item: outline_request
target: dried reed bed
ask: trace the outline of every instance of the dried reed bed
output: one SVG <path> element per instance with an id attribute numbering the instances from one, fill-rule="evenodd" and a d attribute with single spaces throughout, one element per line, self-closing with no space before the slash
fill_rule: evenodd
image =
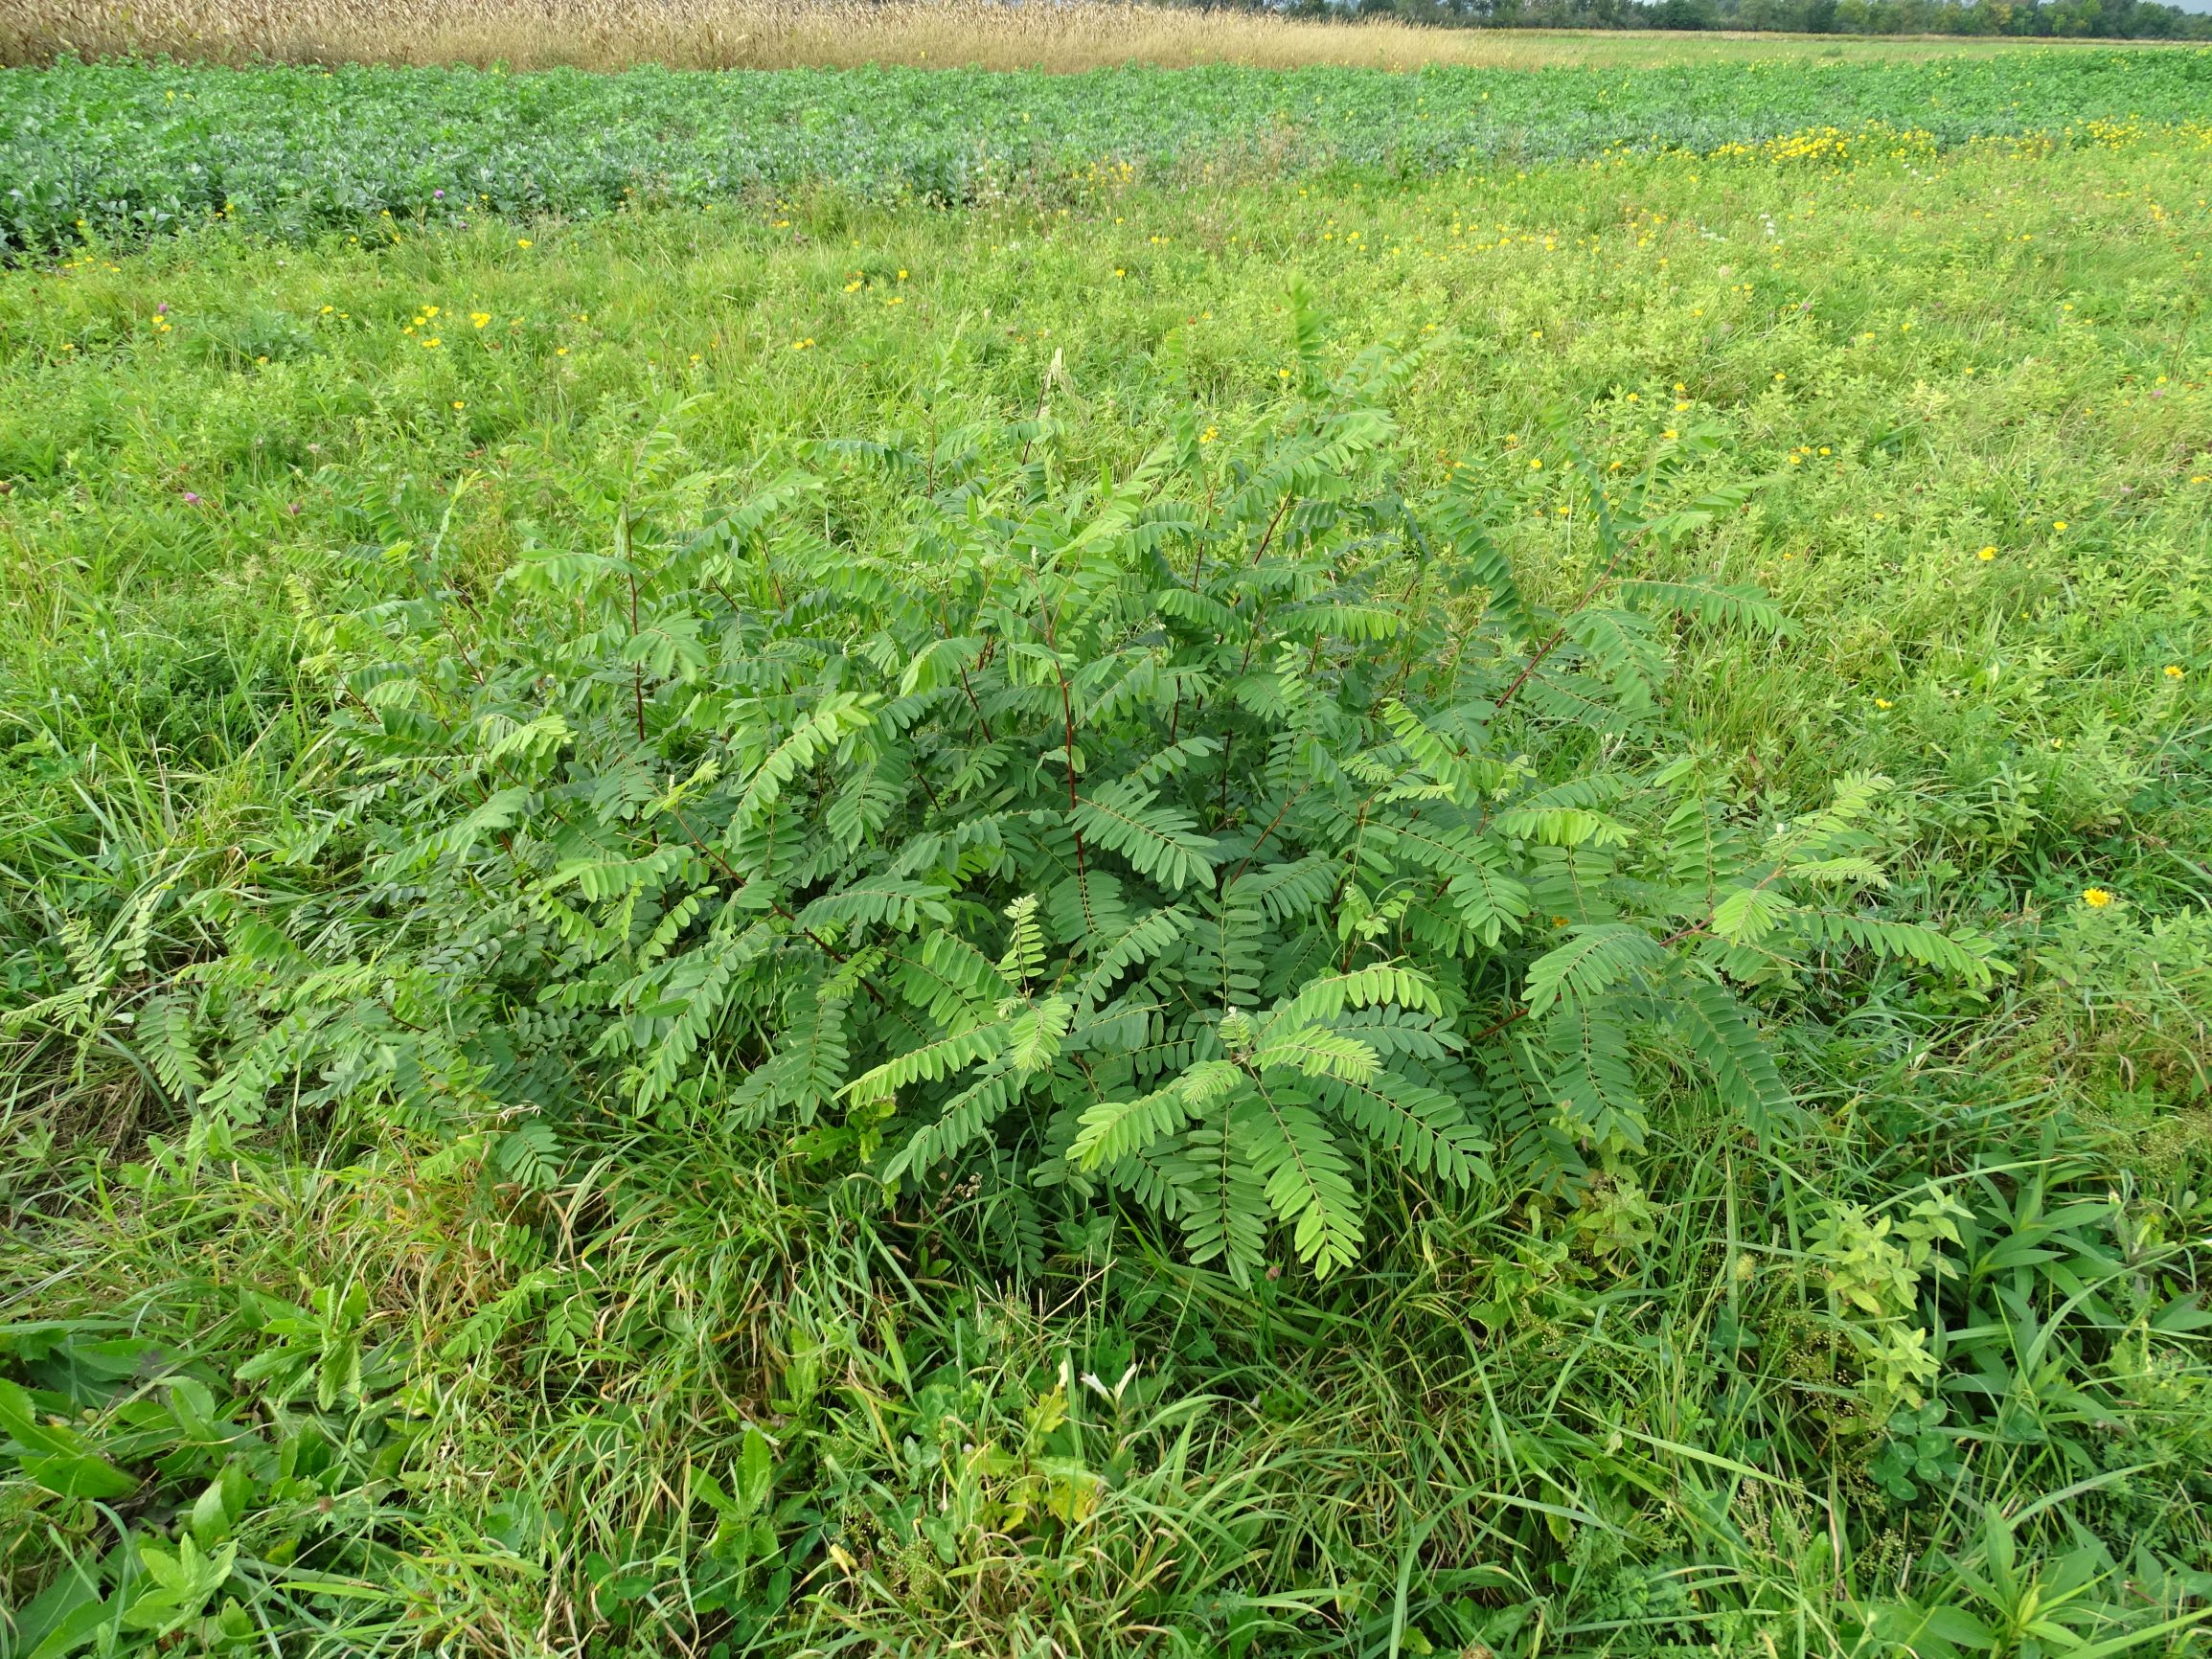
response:
<path id="1" fill-rule="evenodd" d="M 873 62 L 1072 72 L 1131 62 L 1177 67 L 1220 62 L 1277 69 L 1327 64 L 1400 69 L 1438 63 L 1517 69 L 1559 64 L 1633 65 L 1788 55 L 1911 56 L 1973 48 L 1961 41 L 1836 41 L 1831 37 L 1420 29 L 1393 23 L 1324 24 L 1239 11 L 1207 12 L 1107 0 L 0 0 L 0 63 L 36 63 L 59 57 L 162 56 L 232 64 L 281 61 L 611 69 L 651 62 L 678 68 L 851 67 Z"/>

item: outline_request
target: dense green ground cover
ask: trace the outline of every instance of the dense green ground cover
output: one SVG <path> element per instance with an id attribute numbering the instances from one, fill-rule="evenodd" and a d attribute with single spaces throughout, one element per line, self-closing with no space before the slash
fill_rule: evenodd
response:
<path id="1" fill-rule="evenodd" d="M 239 1649 L 931 1651 L 1990 1653 L 2197 1651 L 2212 1584 L 2212 1375 L 2203 1348 L 2212 941 L 2212 352 L 2201 139 L 2150 128 L 2078 148 L 1995 144 L 1839 164 L 1809 145 L 1452 175 L 1106 191 L 950 216 L 820 193 L 767 212 L 647 213 L 293 245 L 228 229 L 0 282 L 6 1000 L 5 1553 L 21 1650 L 148 1641 L 176 1622 Z M 1863 914 L 1940 930 L 2006 966 L 1996 977 L 1836 947 L 1777 978 L 1730 964 L 1798 1104 L 1757 1131 L 1673 1038 L 1639 1037 L 1630 1134 L 1562 1120 L 1589 1172 L 1533 1194 L 1499 1126 L 1471 1191 L 1367 1156 L 1365 1240 L 1323 1280 L 1281 1228 L 1247 1285 L 1141 1202 L 1002 1182 L 1025 1136 L 888 1193 L 871 1176 L 911 1125 L 868 1109 L 741 1116 L 716 1091 L 655 1098 L 547 1025 L 552 1103 L 420 1060 L 489 957 L 450 918 L 457 880 L 502 880 L 494 818 L 395 879 L 390 859 L 460 823 L 442 760 L 393 805 L 363 703 L 403 707 L 357 671 L 380 650 L 419 654 L 440 698 L 487 693 L 522 642 L 578 665 L 578 709 L 665 740 L 689 707 L 680 649 L 629 651 L 623 575 L 799 464 L 830 478 L 822 503 L 711 578 L 779 616 L 791 559 L 827 590 L 846 561 L 938 595 L 911 525 L 958 550 L 969 490 L 1120 482 L 1178 430 L 1194 498 L 1348 397 L 1325 386 L 1376 342 L 1414 353 L 1377 447 L 1304 476 L 1435 523 L 1450 496 L 1478 502 L 1532 604 L 1572 608 L 1609 562 L 1575 452 L 1606 482 L 1686 455 L 1681 499 L 1742 490 L 1712 521 L 1636 555 L 1640 576 L 1767 592 L 1795 629 L 1653 619 L 1656 720 L 1577 749 L 1557 725 L 1526 732 L 1539 761 L 1609 768 L 1695 755 L 1724 825 L 1758 839 L 1814 814 L 1849 772 L 1891 778 L 1864 819 Z M 382 1039 L 201 1097 L 274 1024 L 389 1015 Z M 1455 630 L 1477 578 L 1441 555 L 1431 600 Z M 649 752 L 656 814 L 694 807 L 668 748 Z M 1350 571 L 1346 525 L 1306 508 L 1292 523 Z M 737 1030 L 708 1039 L 699 1071 L 759 1055 Z"/>
<path id="2" fill-rule="evenodd" d="M 1069 76 L 903 69 L 763 72 L 739 76 L 637 70 L 604 76 L 353 67 L 232 70 L 129 64 L 11 70 L 0 76 L 0 217 L 11 247 L 39 249 L 201 222 L 214 214 L 291 239 L 329 229 L 384 235 L 384 219 L 454 223 L 481 212 L 600 215 L 640 198 L 700 205 L 824 183 L 869 196 L 965 202 L 1015 191 L 1050 194 L 1103 169 L 1166 172 L 1304 170 L 1334 164 L 1416 175 L 1501 161 L 1582 158 L 1616 148 L 1713 149 L 1816 127 L 1922 133 L 1946 146 L 1983 134 L 2078 131 L 2098 121 L 2201 119 L 2212 98 L 2212 51 L 2028 49 L 1987 56 L 1906 61 L 1824 59 L 1622 69 L 1483 70 L 1434 68 L 1405 76 L 1357 70 L 1122 69 Z"/>

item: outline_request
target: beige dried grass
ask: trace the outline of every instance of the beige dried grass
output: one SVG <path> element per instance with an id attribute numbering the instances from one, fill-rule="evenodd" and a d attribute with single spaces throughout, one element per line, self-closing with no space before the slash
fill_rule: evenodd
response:
<path id="1" fill-rule="evenodd" d="M 1328 64 L 1404 69 L 1432 64 L 1529 68 L 1564 64 L 1628 65 L 1783 56 L 1906 56 L 2007 48 L 2007 42 L 1841 40 L 1827 36 L 1444 30 L 1383 22 L 1318 23 L 1241 11 L 1207 11 L 1094 0 L 1003 5 L 992 0 L 0 0 L 0 63 L 35 63 L 60 57 L 161 56 L 210 62 L 353 62 L 609 69 L 651 62 L 678 68 L 847 67 L 883 63 L 1073 72 L 1132 62 L 1178 67 L 1219 62 L 1278 69 Z"/>

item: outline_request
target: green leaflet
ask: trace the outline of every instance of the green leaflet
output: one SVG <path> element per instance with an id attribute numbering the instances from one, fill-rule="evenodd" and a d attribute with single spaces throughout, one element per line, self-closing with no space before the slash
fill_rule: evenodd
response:
<path id="1" fill-rule="evenodd" d="M 1790 1097 L 1771 1058 L 1738 1004 L 1722 986 L 1707 982 L 1688 986 L 1672 1005 L 1673 1020 L 1711 1075 L 1724 1105 L 1741 1114 L 1749 1126 L 1761 1136 L 1790 1107 Z"/>
<path id="2" fill-rule="evenodd" d="M 1663 957 L 1659 947 L 1647 930 L 1630 923 L 1608 922 L 1575 927 L 1568 942 L 1544 954 L 1529 966 L 1523 991 L 1530 1013 L 1541 1014 L 1557 1004 L 1577 1008 L 1639 968 L 1658 963 Z"/>
<path id="3" fill-rule="evenodd" d="M 1082 1116 L 1082 1128 L 1070 1149 L 1070 1158 L 1086 1169 L 1132 1156 L 1180 1129 L 1189 1119 L 1183 1089 L 1173 1086 L 1131 1099 L 1102 1102 L 1087 1109 Z"/>

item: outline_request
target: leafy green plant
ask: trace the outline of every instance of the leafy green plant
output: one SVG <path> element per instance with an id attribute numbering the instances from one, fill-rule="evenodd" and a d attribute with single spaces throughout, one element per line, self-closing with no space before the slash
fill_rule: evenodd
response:
<path id="1" fill-rule="evenodd" d="M 1250 1276 L 1272 1225 L 1324 1276 L 1361 1250 L 1375 1168 L 1458 1191 L 1497 1180 L 1566 1197 L 1646 1138 L 1641 1072 L 1689 1066 L 1753 1136 L 1789 1115 L 1789 1094 L 1731 983 L 1783 977 L 1812 951 L 1868 950 L 1987 982 L 1988 953 L 1862 903 L 1882 879 L 1863 820 L 1881 780 L 1846 779 L 1827 809 L 1768 823 L 1739 808 L 1665 725 L 1669 630 L 1786 625 L 1753 590 L 1652 579 L 1644 562 L 1744 507 L 1748 487 L 1697 488 L 1717 438 L 1693 432 L 1624 484 L 1585 466 L 1588 562 L 1574 602 L 1551 607 L 1523 590 L 1487 528 L 1498 504 L 1462 482 L 1409 499 L 1390 472 L 1386 399 L 1419 356 L 1372 352 L 1329 384 L 1301 309 L 1299 398 L 1223 445 L 1185 419 L 1124 479 L 1064 477 L 1048 420 L 952 431 L 926 447 L 827 442 L 802 469 L 757 473 L 694 529 L 665 529 L 627 502 L 605 549 L 535 547 L 487 585 L 402 544 L 418 591 L 322 623 L 317 655 L 336 686 L 366 875 L 391 924 L 335 948 L 239 913 L 232 957 L 196 974 L 231 1041 L 202 1103 L 251 1118 L 281 1081 L 326 1102 L 388 1099 L 404 1113 L 552 1156 L 563 1116 L 604 1109 L 723 1129 L 777 1124 L 903 1188 L 992 1171 L 1018 1206 L 1122 1195 L 1178 1227 L 1191 1259 Z M 673 475 L 649 438 L 631 489 L 692 499 L 715 481 Z M 862 534 L 872 498 L 888 489 L 894 508 Z"/>
<path id="2" fill-rule="evenodd" d="M 251 1651 L 272 1623 L 345 1624 L 381 1612 L 397 1556 L 379 1533 L 405 1511 L 384 1501 L 412 1444 L 422 1400 L 403 1384 L 404 1355 L 392 1345 L 363 1343 L 361 1290 L 318 1286 L 305 1308 L 250 1289 L 234 1294 L 237 1311 L 198 1333 L 202 1347 L 248 1354 L 233 1371 L 132 1329 L 120 1318 L 57 1319 L 0 1326 L 0 1357 L 26 1381 L 0 1380 L 0 1479 L 9 1482 L 12 1525 L 43 1525 L 59 1556 L 58 1570 L 16 1608 L 5 1632 L 9 1653 L 49 1659 L 81 1651 L 148 1652 L 188 1642 L 199 1652 Z M 195 1130 L 196 1148 L 154 1145 L 152 1161 L 130 1177 L 151 1196 L 197 1178 L 196 1154 L 240 1159 L 214 1118 Z"/>
<path id="3" fill-rule="evenodd" d="M 1955 1433 L 1945 1430 L 1946 1406 L 1937 1401 L 1899 1410 L 1888 1420 L 1888 1442 L 1868 1468 L 1871 1475 L 1890 1495 L 1904 1503 L 1918 1499 L 1924 1488 L 1939 1489 L 1961 1474 Z"/>
<path id="4" fill-rule="evenodd" d="M 1943 1243 L 1960 1243 L 1959 1222 L 1970 1216 L 1954 1199 L 1935 1193 L 1914 1204 L 1903 1220 L 1870 1215 L 1860 1206 L 1845 1205 L 1820 1219 L 1812 1241 L 1812 1255 L 1825 1280 L 1833 1310 L 1844 1318 L 1863 1364 L 1862 1388 L 1878 1414 L 1920 1406 L 1940 1367 L 1927 1348 L 1927 1331 L 1915 1323 L 1923 1274 L 1940 1280 L 1960 1270 L 1942 1251 Z"/>
<path id="5" fill-rule="evenodd" d="M 2198 1609 L 2146 1625 L 2130 1600 L 2127 1572 L 2102 1544 L 2090 1538 L 2048 1558 L 2022 1558 L 2016 1521 L 1994 1510 L 1984 1510 L 1977 1532 L 1925 1600 L 1879 1604 L 1868 1622 L 1870 1631 L 1890 1645 L 1941 1659 L 1986 1653 L 2039 1659 L 2068 1653 L 2114 1653 L 2146 1650 L 2163 1640 L 2173 1652 L 2205 1620 L 2206 1608 Z"/>

